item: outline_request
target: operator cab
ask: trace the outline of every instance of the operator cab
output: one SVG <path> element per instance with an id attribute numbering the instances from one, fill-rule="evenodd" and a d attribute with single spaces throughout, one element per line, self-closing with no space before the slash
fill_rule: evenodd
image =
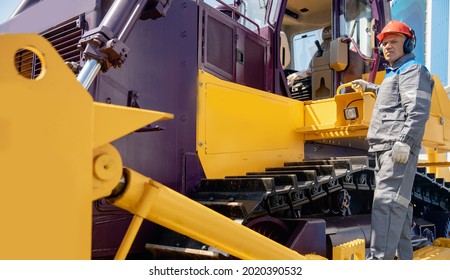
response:
<path id="1" fill-rule="evenodd" d="M 364 0 L 353 0 L 331 1 L 323 0 L 311 1 L 291 0 L 287 2 L 282 24 L 281 31 L 286 34 L 290 45 L 290 63 L 284 66 L 284 70 L 287 76 L 288 86 L 293 98 L 301 100 L 315 100 L 333 97 L 338 85 L 355 79 L 370 71 L 370 63 L 364 60 L 373 56 L 371 35 L 372 13 L 372 4 Z M 347 57 L 340 58 L 336 48 L 329 50 L 333 40 L 337 43 L 343 38 L 348 38 L 345 43 L 348 49 Z M 332 67 L 336 58 L 346 65 L 340 69 Z"/>
<path id="2" fill-rule="evenodd" d="M 201 68 L 229 81 L 300 100 L 315 100 L 333 97 L 339 85 L 376 72 L 379 66 L 371 67 L 376 62 L 375 27 L 390 18 L 389 9 L 384 7 L 386 1 L 350 0 L 307 0 L 205 0 L 204 13 L 202 43 L 204 47 L 199 55 Z M 377 14 L 381 11 L 388 17 Z"/>

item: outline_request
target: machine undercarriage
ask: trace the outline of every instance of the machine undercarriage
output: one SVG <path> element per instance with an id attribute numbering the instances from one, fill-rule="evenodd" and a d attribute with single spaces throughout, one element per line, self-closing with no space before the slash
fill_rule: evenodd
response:
<path id="1" fill-rule="evenodd" d="M 197 190 L 191 198 L 208 207 L 282 244 L 303 254 L 314 252 L 332 259 L 332 247 L 357 239 L 364 239 L 367 248 L 370 240 L 370 209 L 375 186 L 373 168 L 370 158 L 363 156 L 354 156 L 295 162 L 286 162 L 283 167 L 269 167 L 263 172 L 249 172 L 244 176 L 227 176 L 221 179 L 205 179 L 201 181 Z M 437 237 L 448 237 L 449 214 L 448 210 L 450 198 L 449 183 L 440 178 L 435 178 L 435 174 L 426 173 L 426 168 L 418 168 L 413 190 L 414 220 L 412 227 L 414 250 L 432 244 Z M 148 244 L 146 248 L 159 258 L 212 258 L 225 259 L 234 257 L 208 246 L 172 232 L 168 231 L 159 244 Z M 313 239 L 316 242 L 306 242 Z"/>

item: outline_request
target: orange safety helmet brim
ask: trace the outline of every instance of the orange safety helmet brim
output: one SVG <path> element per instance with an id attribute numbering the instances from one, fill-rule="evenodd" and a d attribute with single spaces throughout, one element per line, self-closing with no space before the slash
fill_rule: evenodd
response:
<path id="1" fill-rule="evenodd" d="M 381 33 L 376 36 L 379 41 L 382 42 L 385 36 L 390 34 L 399 33 L 403 34 L 411 38 L 413 37 L 413 35 L 409 26 L 402 22 L 396 20 L 392 20 L 382 29 Z"/>

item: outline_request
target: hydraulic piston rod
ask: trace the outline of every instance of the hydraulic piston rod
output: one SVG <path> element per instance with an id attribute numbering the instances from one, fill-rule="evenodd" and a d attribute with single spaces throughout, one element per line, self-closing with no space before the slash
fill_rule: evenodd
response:
<path id="1" fill-rule="evenodd" d="M 111 66 L 120 67 L 127 55 L 128 49 L 123 43 L 127 38 L 136 22 L 139 18 L 146 5 L 149 0 L 115 0 L 111 7 L 98 27 L 86 33 L 80 41 L 81 44 L 86 44 L 84 52 L 84 59 L 87 61 L 76 79 L 82 84 L 84 88 L 88 89 L 100 71 L 101 70 L 106 71 Z"/>
<path id="2" fill-rule="evenodd" d="M 82 85 L 85 89 L 88 89 L 91 85 L 100 71 L 101 69 L 101 64 L 94 59 L 89 59 L 85 64 L 81 71 L 80 72 L 77 77 L 77 79 Z"/>

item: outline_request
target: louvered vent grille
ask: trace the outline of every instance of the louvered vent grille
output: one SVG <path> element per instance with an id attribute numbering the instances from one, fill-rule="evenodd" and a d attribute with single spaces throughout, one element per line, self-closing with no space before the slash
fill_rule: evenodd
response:
<path id="1" fill-rule="evenodd" d="M 83 31 L 80 27 L 78 16 L 61 24 L 56 27 L 41 34 L 44 37 L 50 42 L 60 55 L 66 62 L 72 62 L 79 63 L 81 54 L 77 47 L 77 45 L 82 35 Z M 16 54 L 16 68 L 20 74 L 30 79 L 35 79 L 40 74 L 42 65 L 37 56 L 32 52 L 25 49 L 21 49 Z"/>

